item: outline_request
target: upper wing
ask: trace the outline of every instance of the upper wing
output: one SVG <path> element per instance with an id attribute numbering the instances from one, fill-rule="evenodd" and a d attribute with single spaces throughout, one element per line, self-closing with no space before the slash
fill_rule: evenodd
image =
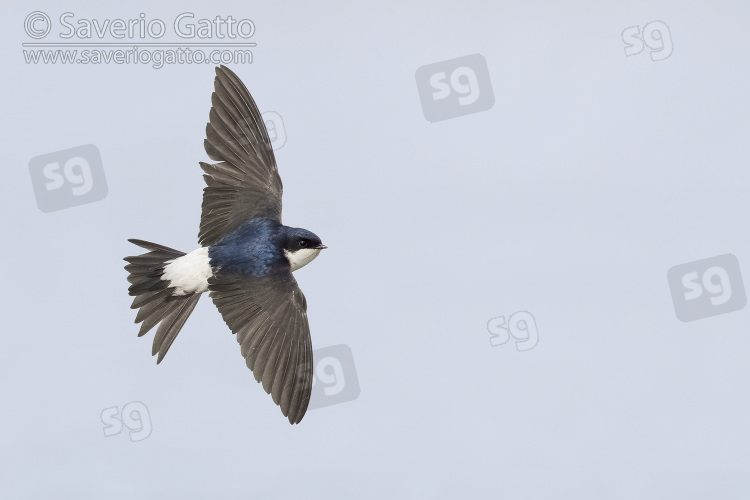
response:
<path id="1" fill-rule="evenodd" d="M 225 321 L 241 345 L 241 352 L 257 381 L 261 382 L 265 391 L 272 395 L 273 401 L 281 407 L 282 412 L 292 424 L 300 422 L 306 412 L 311 394 L 313 374 L 312 347 L 306 311 L 307 307 L 306 300 L 290 271 L 285 271 L 260 277 L 216 274 L 208 280 L 210 295 Z"/>
<path id="2" fill-rule="evenodd" d="M 232 231 L 244 221 L 258 217 L 281 221 L 282 182 L 279 176 L 271 144 L 266 127 L 255 103 L 245 86 L 233 72 L 223 65 L 217 68 L 209 122 L 206 128 L 205 150 L 210 158 L 220 162 L 215 164 L 200 163 L 207 186 L 204 191 L 199 237 L 199 243 L 203 246 L 210 246 L 225 234 Z"/>

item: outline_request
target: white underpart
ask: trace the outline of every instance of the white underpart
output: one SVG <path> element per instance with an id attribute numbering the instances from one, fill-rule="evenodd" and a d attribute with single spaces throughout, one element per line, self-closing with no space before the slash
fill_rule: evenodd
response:
<path id="1" fill-rule="evenodd" d="M 321 251 L 321 249 L 301 249 L 293 252 L 284 249 L 285 256 L 290 263 L 292 272 L 306 265 L 316 258 Z"/>
<path id="2" fill-rule="evenodd" d="M 193 293 L 202 293 L 208 291 L 208 279 L 213 273 L 210 265 L 208 253 L 208 247 L 202 247 L 174 260 L 168 261 L 161 279 L 170 281 L 170 287 L 175 287 L 174 295 L 185 295 Z"/>

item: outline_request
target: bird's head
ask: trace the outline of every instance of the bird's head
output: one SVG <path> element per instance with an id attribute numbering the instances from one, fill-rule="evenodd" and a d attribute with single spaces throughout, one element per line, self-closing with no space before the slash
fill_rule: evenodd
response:
<path id="1" fill-rule="evenodd" d="M 300 228 L 286 228 L 286 236 L 283 249 L 285 255 L 291 266 L 291 271 L 294 271 L 306 265 L 317 257 L 321 250 L 327 248 L 318 236 L 307 230 Z"/>

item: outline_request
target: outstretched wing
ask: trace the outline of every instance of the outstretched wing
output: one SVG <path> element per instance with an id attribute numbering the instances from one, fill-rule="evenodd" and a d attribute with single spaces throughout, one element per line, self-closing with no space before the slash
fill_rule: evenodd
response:
<path id="1" fill-rule="evenodd" d="M 200 163 L 207 186 L 204 191 L 199 237 L 201 246 L 209 246 L 247 220 L 262 217 L 281 222 L 282 187 L 268 133 L 254 100 L 240 79 L 224 65 L 217 67 L 209 122 L 206 128 L 205 150 L 211 159 L 220 162 L 214 164 Z"/>
<path id="2" fill-rule="evenodd" d="M 308 407 L 312 386 L 313 372 L 312 347 L 306 311 L 307 307 L 306 300 L 296 281 L 289 270 L 260 277 L 215 274 L 209 281 L 210 295 L 225 321 L 241 345 L 241 352 L 257 381 L 262 383 L 264 389 L 272 398 L 292 424 L 300 423 Z"/>

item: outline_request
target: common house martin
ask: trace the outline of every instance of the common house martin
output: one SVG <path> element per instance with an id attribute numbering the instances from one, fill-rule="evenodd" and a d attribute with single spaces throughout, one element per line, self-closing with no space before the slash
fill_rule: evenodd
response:
<path id="1" fill-rule="evenodd" d="M 281 225 L 282 185 L 268 133 L 256 104 L 242 81 L 224 65 L 217 67 L 204 147 L 213 164 L 200 162 L 205 183 L 198 240 L 201 247 L 187 254 L 158 244 L 136 239 L 127 240 L 149 251 L 141 255 L 126 257 L 130 295 L 135 297 L 131 307 L 138 310 L 135 322 L 142 323 L 138 336 L 142 336 L 158 324 L 151 355 L 158 355 L 157 364 L 161 362 L 203 293 L 207 292 L 241 346 L 241 353 L 256 378 L 292 424 L 301 422 L 309 403 L 313 376 L 312 346 L 308 322 L 306 299 L 291 273 L 313 261 L 325 247 L 318 236 L 308 230 Z"/>

